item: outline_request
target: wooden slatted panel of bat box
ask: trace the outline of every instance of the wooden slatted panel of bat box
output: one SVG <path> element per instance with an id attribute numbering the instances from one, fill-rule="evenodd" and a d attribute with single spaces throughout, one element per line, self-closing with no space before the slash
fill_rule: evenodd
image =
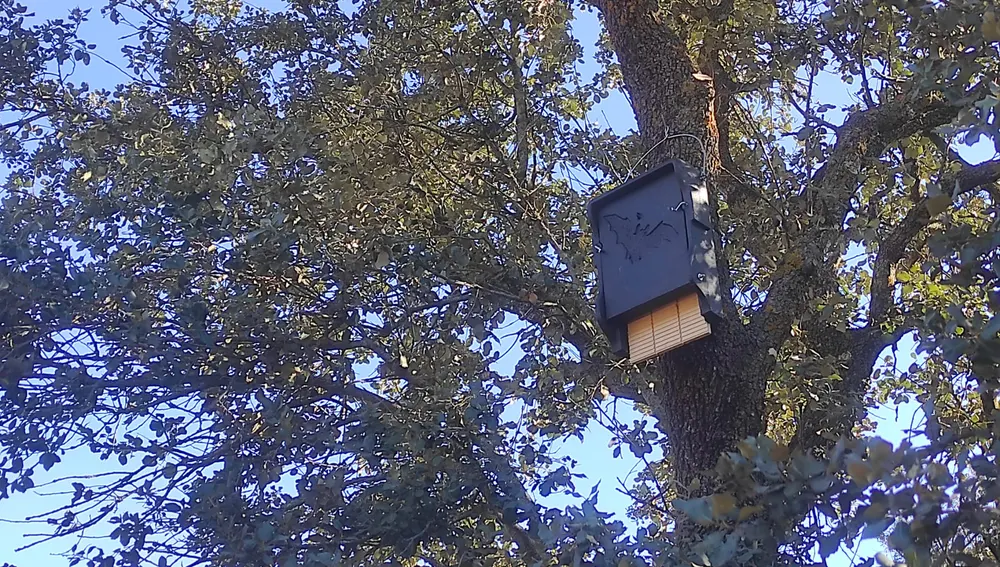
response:
<path id="1" fill-rule="evenodd" d="M 711 326 L 702 315 L 697 294 L 693 293 L 669 303 L 630 322 L 628 328 L 629 358 L 635 364 L 711 334 Z"/>

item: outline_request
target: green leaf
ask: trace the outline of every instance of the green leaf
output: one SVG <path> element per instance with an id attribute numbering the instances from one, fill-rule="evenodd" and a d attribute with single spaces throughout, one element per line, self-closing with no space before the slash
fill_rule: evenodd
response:
<path id="1" fill-rule="evenodd" d="M 838 550 L 842 540 L 842 536 L 835 532 L 827 535 L 820 536 L 819 541 L 819 551 L 820 555 L 824 560 L 831 556 Z"/>
<path id="2" fill-rule="evenodd" d="M 712 513 L 712 509 L 708 501 L 704 498 L 698 498 L 694 499 L 678 499 L 673 501 L 673 506 L 697 523 L 704 525 L 710 524 L 713 520 Z"/>
<path id="3" fill-rule="evenodd" d="M 272 540 L 275 533 L 275 527 L 269 523 L 263 523 L 258 526 L 256 533 L 257 537 L 260 541 L 267 542 Z"/>
<path id="4" fill-rule="evenodd" d="M 995 42 L 1000 41 L 1000 18 L 995 8 L 991 6 L 983 13 L 981 28 L 983 39 L 988 42 Z"/>
<path id="5" fill-rule="evenodd" d="M 930 215 L 935 216 L 951 208 L 952 200 L 949 195 L 937 195 L 928 198 L 925 205 Z"/>
<path id="6" fill-rule="evenodd" d="M 981 338 L 986 339 L 995 339 L 1000 331 L 1000 315 L 994 315 L 983 329 L 981 333 Z"/>
<path id="7" fill-rule="evenodd" d="M 864 539 L 871 539 L 879 536 L 892 524 L 894 520 L 888 516 L 879 520 L 867 523 L 861 533 L 861 537 Z"/>
<path id="8" fill-rule="evenodd" d="M 42 465 L 45 470 L 49 470 L 57 463 L 61 460 L 57 454 L 49 452 L 41 455 L 38 462 Z"/>
<path id="9" fill-rule="evenodd" d="M 912 536 L 910 524 L 900 521 L 895 526 L 887 541 L 894 549 L 905 552 L 911 549 L 915 543 Z"/>

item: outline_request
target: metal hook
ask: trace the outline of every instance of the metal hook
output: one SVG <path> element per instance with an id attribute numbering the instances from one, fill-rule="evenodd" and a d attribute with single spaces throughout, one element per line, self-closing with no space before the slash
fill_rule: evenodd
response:
<path id="1" fill-rule="evenodd" d="M 674 207 L 671 209 L 675 212 L 679 211 L 684 208 L 685 204 L 686 206 L 686 201 L 681 201 Z"/>

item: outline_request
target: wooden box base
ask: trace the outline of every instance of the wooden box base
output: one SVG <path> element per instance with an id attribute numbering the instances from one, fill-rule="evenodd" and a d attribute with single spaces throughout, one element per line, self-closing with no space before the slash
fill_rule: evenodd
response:
<path id="1" fill-rule="evenodd" d="M 711 334 L 711 326 L 702 316 L 697 293 L 693 293 L 639 317 L 628 324 L 629 357 L 631 362 L 638 363 Z"/>

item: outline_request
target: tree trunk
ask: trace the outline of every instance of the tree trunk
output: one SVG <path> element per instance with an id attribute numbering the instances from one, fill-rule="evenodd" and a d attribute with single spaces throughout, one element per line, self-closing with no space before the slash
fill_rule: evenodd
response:
<path id="1" fill-rule="evenodd" d="M 664 355 L 656 364 L 659 383 L 654 385 L 652 396 L 646 399 L 668 437 L 675 480 L 685 487 L 702 471 L 713 467 L 720 455 L 748 436 L 759 434 L 764 428 L 764 401 L 766 379 L 772 368 L 764 348 L 750 334 L 740 320 L 727 293 L 724 323 L 714 325 L 711 337 Z M 682 39 L 657 12 L 657 2 L 644 0 L 606 0 L 597 2 L 619 63 L 649 161 L 642 166 L 651 167 L 670 159 L 680 159 L 701 170 L 708 185 L 713 205 L 717 202 L 717 184 L 721 179 L 719 131 L 716 114 L 716 90 L 712 77 L 693 61 Z M 722 288 L 728 290 L 732 285 L 717 234 Z"/>
<path id="2" fill-rule="evenodd" d="M 764 420 L 766 380 L 773 367 L 760 355 L 760 348 L 743 327 L 741 322 L 730 318 L 720 325 L 713 325 L 713 334 L 707 339 L 665 354 L 657 363 L 661 390 L 656 393 L 654 411 L 668 437 L 675 481 L 686 487 L 701 472 L 714 467 L 720 455 L 733 448 L 738 441 L 763 432 Z"/>
<path id="3" fill-rule="evenodd" d="M 648 0 L 600 0 L 598 4 L 619 63 L 643 142 L 650 153 L 644 166 L 654 166 L 668 159 L 681 159 L 704 172 L 711 179 L 719 173 L 719 133 L 714 112 L 714 87 L 711 78 L 701 72 L 692 60 L 683 41 L 662 19 L 656 11 L 658 3 Z"/>

